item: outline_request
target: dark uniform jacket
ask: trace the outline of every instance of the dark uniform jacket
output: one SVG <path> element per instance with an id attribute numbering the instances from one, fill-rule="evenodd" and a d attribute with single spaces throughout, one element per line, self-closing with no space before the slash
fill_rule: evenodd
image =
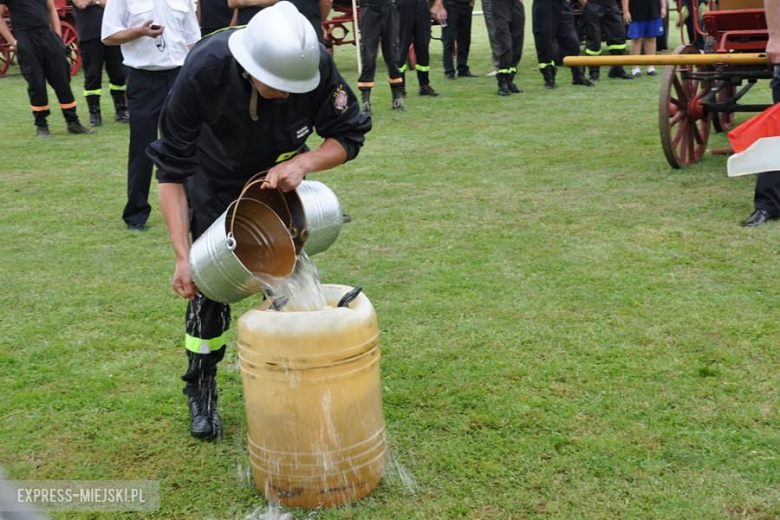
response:
<path id="1" fill-rule="evenodd" d="M 101 31 L 104 8 L 95 5 L 91 5 L 83 10 L 74 7 L 74 11 L 79 40 L 84 41 L 101 38 Z"/>
<path id="2" fill-rule="evenodd" d="M 46 0 L 0 0 L 0 4 L 6 5 L 10 11 L 11 19 L 13 26 L 13 31 L 21 31 L 25 30 L 46 28 L 50 27 L 50 21 L 46 5 Z"/>
<path id="3" fill-rule="evenodd" d="M 148 154 L 157 166 L 157 179 L 162 183 L 171 182 L 182 183 L 187 179 L 191 205 L 195 210 L 211 214 L 211 219 L 216 219 L 239 194 L 242 187 L 250 177 L 305 150 L 305 142 L 315 129 L 320 137 L 335 139 L 345 148 L 348 161 L 356 157 L 371 126 L 370 118 L 360 113 L 357 100 L 325 48 L 320 46 L 320 84 L 315 90 L 304 94 L 291 94 L 285 99 L 267 100 L 257 95 L 256 122 L 250 116 L 250 97 L 253 86 L 228 49 L 228 38 L 237 29 L 229 29 L 205 38 L 193 48 L 183 66 L 165 104 L 160 120 L 160 138 L 149 146 Z"/>

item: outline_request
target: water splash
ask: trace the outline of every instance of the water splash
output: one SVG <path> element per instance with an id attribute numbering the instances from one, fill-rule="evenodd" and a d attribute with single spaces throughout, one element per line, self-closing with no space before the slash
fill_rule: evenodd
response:
<path id="1" fill-rule="evenodd" d="M 279 311 L 286 312 L 314 311 L 326 308 L 327 304 L 319 277 L 319 273 L 314 263 L 304 251 L 297 258 L 295 270 L 286 277 L 275 277 L 268 275 L 262 275 L 257 278 L 270 290 L 265 291 L 276 299 L 285 298 L 289 300 L 283 305 Z"/>
<path id="2" fill-rule="evenodd" d="M 418 487 L 416 480 L 409 470 L 399 461 L 392 450 L 388 449 L 388 456 L 386 465 L 384 470 L 383 477 L 387 483 L 392 485 L 400 483 L 409 495 L 416 495 Z"/>

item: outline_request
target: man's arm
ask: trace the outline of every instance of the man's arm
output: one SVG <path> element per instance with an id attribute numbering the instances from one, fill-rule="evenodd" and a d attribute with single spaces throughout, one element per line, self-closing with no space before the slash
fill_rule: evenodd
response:
<path id="1" fill-rule="evenodd" d="M 81 10 L 87 9 L 88 7 L 95 6 L 103 7 L 105 4 L 105 0 L 72 0 L 73 5 L 77 8 Z"/>
<path id="2" fill-rule="evenodd" d="M 330 169 L 344 163 L 347 159 L 347 153 L 343 146 L 336 139 L 326 138 L 320 147 L 315 150 L 298 155 L 289 160 L 277 165 L 270 169 L 261 187 L 263 189 L 278 189 L 284 192 L 289 192 L 298 187 L 306 174 Z"/>
<path id="3" fill-rule="evenodd" d="M 189 266 L 189 254 L 190 248 L 188 214 L 188 204 L 183 184 L 172 182 L 159 183 L 159 198 L 160 206 L 171 240 L 175 255 L 175 268 L 171 286 L 180 296 L 190 299 L 194 298 L 197 290 L 192 278 Z"/>
<path id="4" fill-rule="evenodd" d="M 626 24 L 630 24 L 632 20 L 629 8 L 629 0 L 622 0 L 622 7 L 624 23 Z"/>
<path id="5" fill-rule="evenodd" d="M 0 36 L 7 41 L 12 51 L 16 51 L 16 41 L 4 18 L 5 18 L 5 5 L 0 4 Z"/>
<path id="6" fill-rule="evenodd" d="M 769 34 L 769 40 L 767 43 L 767 55 L 771 63 L 776 64 L 780 64 L 780 3 L 776 0 L 764 0 L 767 25 Z"/>
<path id="7" fill-rule="evenodd" d="M 268 7 L 274 5 L 278 0 L 228 0 L 228 7 L 235 9 L 237 8 L 252 7 Z"/>
<path id="8" fill-rule="evenodd" d="M 162 26 L 158 29 L 152 29 L 151 26 L 154 22 L 153 20 L 147 20 L 143 25 L 119 31 L 102 40 L 104 44 L 110 46 L 120 45 L 145 37 L 155 38 L 164 32 L 165 26 Z"/>
<path id="9" fill-rule="evenodd" d="M 324 26 L 324 22 L 329 18 L 331 10 L 332 10 L 333 0 L 320 0 L 319 4 L 320 12 L 320 28 L 323 38 L 326 33 Z"/>
<path id="10" fill-rule="evenodd" d="M 430 9 L 431 15 L 435 17 L 440 21 L 447 19 L 447 12 L 443 5 L 443 0 L 434 0 L 434 2 Z"/>
<path id="11" fill-rule="evenodd" d="M 46 5 L 47 12 L 50 20 L 50 24 L 53 31 L 61 38 L 62 33 L 61 28 L 59 17 L 55 7 L 54 0 L 47 0 Z"/>

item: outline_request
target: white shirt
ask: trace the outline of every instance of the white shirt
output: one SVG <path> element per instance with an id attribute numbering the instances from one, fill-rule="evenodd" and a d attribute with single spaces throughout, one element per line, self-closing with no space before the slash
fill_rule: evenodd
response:
<path id="1" fill-rule="evenodd" d="M 123 30 L 144 25 L 148 20 L 165 27 L 161 36 L 154 38 L 143 36 L 133 41 L 121 45 L 125 65 L 132 68 L 148 70 L 166 70 L 179 67 L 183 64 L 191 46 L 200 39 L 200 31 L 193 0 L 107 0 L 103 17 L 101 38 L 104 39 Z"/>

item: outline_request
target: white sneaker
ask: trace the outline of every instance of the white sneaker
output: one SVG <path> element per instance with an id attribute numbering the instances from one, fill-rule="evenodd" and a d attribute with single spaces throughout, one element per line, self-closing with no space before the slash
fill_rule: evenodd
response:
<path id="1" fill-rule="evenodd" d="M 490 72 L 486 74 L 486 76 L 491 77 L 493 77 L 497 75 L 498 71 L 494 69 Z"/>
<path id="2" fill-rule="evenodd" d="M 641 76 L 641 69 L 637 67 L 635 68 L 633 68 L 631 72 L 631 76 L 635 78 Z"/>

